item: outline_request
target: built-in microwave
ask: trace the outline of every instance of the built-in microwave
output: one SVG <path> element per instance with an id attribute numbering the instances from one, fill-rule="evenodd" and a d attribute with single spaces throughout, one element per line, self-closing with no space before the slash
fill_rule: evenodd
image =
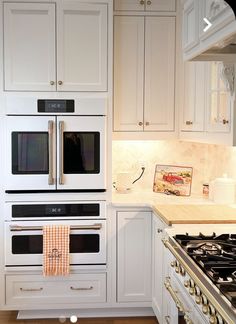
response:
<path id="1" fill-rule="evenodd" d="M 78 115 L 80 100 L 46 99 L 39 100 L 34 100 L 33 106 L 37 109 L 37 114 L 17 115 L 10 114 L 6 116 L 5 125 L 6 133 L 5 156 L 5 192 L 15 192 L 56 191 L 106 191 L 105 165 L 106 155 L 106 115 Z M 84 108 L 90 104 L 88 100 L 81 104 Z M 25 106 L 25 110 L 28 111 L 29 100 L 26 100 Z M 92 100 L 91 106 L 96 105 L 96 101 Z M 20 105 L 23 105 L 21 98 Z"/>

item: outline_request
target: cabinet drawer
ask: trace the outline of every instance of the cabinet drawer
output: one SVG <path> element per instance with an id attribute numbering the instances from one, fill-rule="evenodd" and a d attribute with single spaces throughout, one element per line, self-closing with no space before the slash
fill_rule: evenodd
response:
<path id="1" fill-rule="evenodd" d="M 30 305 L 41 303 L 45 304 L 66 303 L 88 303 L 95 302 L 97 303 L 106 301 L 106 273 L 100 273 L 98 274 L 76 274 L 65 277 L 44 277 L 40 275 L 6 275 L 6 305 L 23 305 L 25 304 Z"/>

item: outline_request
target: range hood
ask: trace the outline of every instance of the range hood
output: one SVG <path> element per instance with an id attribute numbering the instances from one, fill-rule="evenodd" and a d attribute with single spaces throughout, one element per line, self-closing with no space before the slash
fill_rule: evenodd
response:
<path id="1" fill-rule="evenodd" d="M 235 31 L 232 32 L 226 37 L 213 44 L 210 48 L 202 52 L 198 55 L 191 59 L 193 61 L 215 61 L 236 62 L 236 26 L 235 27 Z M 235 25 L 236 23 L 236 0 L 221 0 L 222 2 L 226 2 L 231 8 L 234 14 L 235 21 Z M 197 1 L 199 0 L 195 0 L 193 1 Z"/>

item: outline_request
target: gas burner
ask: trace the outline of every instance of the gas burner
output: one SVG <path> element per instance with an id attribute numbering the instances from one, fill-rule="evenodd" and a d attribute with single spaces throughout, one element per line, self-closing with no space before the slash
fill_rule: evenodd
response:
<path id="1" fill-rule="evenodd" d="M 203 250 L 203 255 L 204 253 L 207 254 L 213 255 L 217 254 L 221 254 L 221 250 L 222 250 L 221 246 L 218 244 L 207 242 L 205 243 L 203 243 L 199 248 L 202 252 Z"/>

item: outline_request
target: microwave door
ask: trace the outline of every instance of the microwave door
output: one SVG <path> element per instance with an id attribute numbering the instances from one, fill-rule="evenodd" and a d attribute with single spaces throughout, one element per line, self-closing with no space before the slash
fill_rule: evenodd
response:
<path id="1" fill-rule="evenodd" d="M 55 190 L 56 162 L 55 133 L 56 129 L 55 124 L 55 117 L 40 116 L 6 116 L 6 145 L 5 149 L 6 155 L 6 191 L 30 191 Z"/>
<path id="2" fill-rule="evenodd" d="M 57 134 L 57 185 L 57 189 L 62 190 L 78 190 L 82 191 L 97 190 L 105 190 L 105 116 L 63 116 L 61 117 L 57 117 L 57 125 L 58 129 Z"/>

